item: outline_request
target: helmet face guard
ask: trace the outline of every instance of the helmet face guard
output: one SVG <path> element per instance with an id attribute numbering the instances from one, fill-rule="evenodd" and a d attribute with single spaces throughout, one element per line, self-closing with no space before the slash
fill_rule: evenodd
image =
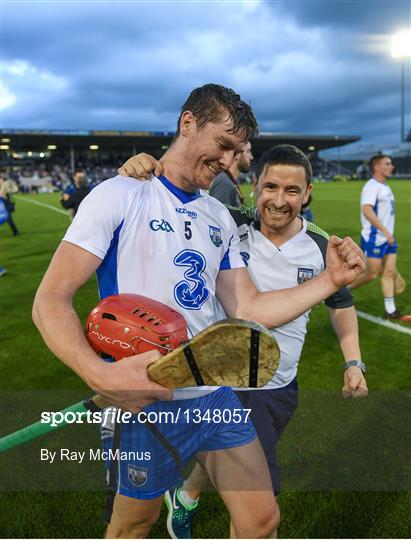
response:
<path id="1" fill-rule="evenodd" d="M 106 297 L 97 304 L 87 317 L 85 334 L 90 345 L 95 352 L 112 356 L 115 360 L 156 349 L 163 355 L 176 348 L 188 340 L 186 321 L 182 315 L 165 304 L 137 294 L 120 294 Z"/>

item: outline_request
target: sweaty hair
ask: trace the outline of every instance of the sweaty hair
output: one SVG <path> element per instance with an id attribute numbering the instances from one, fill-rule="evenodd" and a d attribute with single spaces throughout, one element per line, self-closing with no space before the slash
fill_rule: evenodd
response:
<path id="1" fill-rule="evenodd" d="M 372 156 L 369 162 L 369 165 L 371 173 L 373 174 L 374 172 L 375 167 L 378 162 L 385 158 L 387 158 L 391 159 L 391 157 L 387 155 L 383 154 L 378 154 L 373 156 Z"/>
<path id="2" fill-rule="evenodd" d="M 186 101 L 182 106 L 181 111 L 177 124 L 177 128 L 174 140 L 180 135 L 180 123 L 182 115 L 185 111 L 190 111 L 195 117 L 198 129 L 202 129 L 207 123 L 215 123 L 229 119 L 232 121 L 232 126 L 227 132 L 234 134 L 241 134 L 242 142 L 250 140 L 257 136 L 258 132 L 258 125 L 253 112 L 251 106 L 242 101 L 240 95 L 236 93 L 231 89 L 218 84 L 207 84 L 193 90 Z"/>
<path id="3" fill-rule="evenodd" d="M 257 164 L 254 172 L 257 179 L 257 181 L 265 171 L 267 166 L 274 165 L 291 165 L 304 167 L 307 185 L 311 184 L 312 167 L 310 162 L 305 153 L 294 145 L 286 144 L 280 144 L 271 148 L 262 154 Z M 308 201 L 301 207 L 304 208 L 311 204 L 312 198 L 310 194 Z"/>

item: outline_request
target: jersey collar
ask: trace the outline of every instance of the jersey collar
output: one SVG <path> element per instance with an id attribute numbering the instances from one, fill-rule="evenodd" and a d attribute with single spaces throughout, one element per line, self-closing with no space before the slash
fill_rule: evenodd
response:
<path id="1" fill-rule="evenodd" d="M 183 204 L 194 201 L 196 199 L 202 197 L 200 191 L 192 192 L 187 192 L 179 188 L 173 184 L 164 176 L 160 175 L 158 178 L 162 184 L 180 200 Z"/>

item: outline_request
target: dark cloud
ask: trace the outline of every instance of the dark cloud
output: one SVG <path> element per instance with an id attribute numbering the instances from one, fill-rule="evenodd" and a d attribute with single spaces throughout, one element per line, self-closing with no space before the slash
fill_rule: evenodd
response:
<path id="1" fill-rule="evenodd" d="M 3 126 L 17 128 L 81 128 L 173 130 L 181 104 L 191 89 L 207 82 L 216 82 L 234 87 L 254 107 L 263 131 L 358 135 L 371 140 L 397 140 L 399 129 L 399 63 L 390 59 L 388 34 L 404 25 L 409 16 L 408 1 L 287 1 L 272 2 L 156 2 L 128 3 L 70 2 L 7 4 L 3 5 L 3 78 L 8 106 L 3 109 Z"/>
<path id="2" fill-rule="evenodd" d="M 410 25 L 411 9 L 409 0 L 282 0 L 275 2 L 267 0 L 267 4 L 276 14 L 280 13 L 287 17 L 291 16 L 302 26 L 308 26 L 344 29 L 345 31 L 367 33 L 394 33 L 402 27 Z"/>

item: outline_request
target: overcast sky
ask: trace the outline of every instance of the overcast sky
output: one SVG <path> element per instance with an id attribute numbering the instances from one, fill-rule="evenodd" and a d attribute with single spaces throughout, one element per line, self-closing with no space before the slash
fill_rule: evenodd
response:
<path id="1" fill-rule="evenodd" d="M 254 107 L 261 131 L 315 134 L 359 135 L 364 141 L 388 145 L 399 142 L 400 122 L 400 61 L 390 57 L 390 34 L 410 28 L 411 7 L 409 0 L 322 0 L 179 1 L 38 1 L 2 0 L 2 127 L 40 129 L 117 129 L 173 131 L 180 106 L 192 88 L 210 81 L 233 87 Z M 409 62 L 406 80 L 410 89 Z"/>

